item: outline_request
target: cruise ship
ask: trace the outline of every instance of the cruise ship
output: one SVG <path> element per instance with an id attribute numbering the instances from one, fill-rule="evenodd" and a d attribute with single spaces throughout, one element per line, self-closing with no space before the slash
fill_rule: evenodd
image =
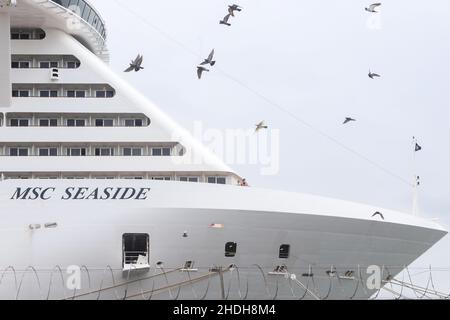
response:
<path id="1" fill-rule="evenodd" d="M 240 186 L 241 176 L 179 126 L 143 95 L 134 89 L 109 68 L 106 23 L 92 4 L 83 0 L 0 0 L 0 299 L 320 299 L 370 299 L 388 281 L 444 237 L 447 231 L 436 222 L 409 214 L 368 205 L 310 195 Z M 378 269 L 379 286 L 369 284 Z"/>

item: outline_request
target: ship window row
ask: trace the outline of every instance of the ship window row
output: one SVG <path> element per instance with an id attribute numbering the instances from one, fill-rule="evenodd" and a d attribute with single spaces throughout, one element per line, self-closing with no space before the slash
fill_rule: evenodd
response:
<path id="1" fill-rule="evenodd" d="M 41 40 L 45 38 L 45 33 L 42 29 L 36 28 L 35 29 L 31 28 L 12 28 L 11 31 L 11 40 Z"/>
<path id="2" fill-rule="evenodd" d="M 183 154 L 182 149 L 171 146 L 120 146 L 116 147 L 108 146 L 88 146 L 90 147 L 72 146 L 50 145 L 41 147 L 31 146 L 16 146 L 4 147 L 3 155 L 13 157 L 26 157 L 30 156 L 47 157 L 65 156 L 70 157 L 84 157 L 88 156 L 103 157 L 123 156 L 126 157 L 139 157 L 143 156 L 160 157 L 180 156 Z"/>
<path id="3" fill-rule="evenodd" d="M 200 174 L 190 173 L 190 175 L 170 174 L 165 174 L 163 173 L 159 174 L 154 172 L 128 173 L 124 172 L 104 173 L 71 173 L 67 172 L 65 173 L 50 172 L 46 173 L 0 173 L 1 179 L 9 180 L 13 179 L 18 180 L 38 179 L 41 180 L 57 180 L 61 179 L 68 180 L 85 180 L 89 179 L 100 180 L 115 180 L 119 179 L 132 180 L 144 180 L 167 181 L 175 181 L 197 183 L 211 183 L 210 180 L 211 176 L 206 175 L 203 173 Z M 225 176 L 222 176 L 220 180 L 224 184 L 230 183 Z M 283 258 L 285 256 L 286 250 L 284 252 Z M 280 259 L 282 254 L 280 250 Z"/>
<path id="4" fill-rule="evenodd" d="M 25 117 L 8 116 L 7 118 L 6 125 L 10 127 L 146 127 L 150 125 L 150 119 L 144 115 L 124 114 L 114 115 L 92 115 L 87 118 L 82 118 L 79 116 L 65 115 L 61 116 L 55 115 L 45 115 Z M 0 126 L 2 123 L 4 119 L 0 119 Z"/>
<path id="5" fill-rule="evenodd" d="M 12 97 L 23 98 L 33 97 L 48 98 L 56 98 L 60 97 L 71 98 L 113 98 L 115 95 L 115 90 L 107 85 L 97 85 L 93 87 L 87 86 L 83 86 L 74 87 L 70 85 L 66 86 L 60 85 L 50 85 L 48 86 L 42 85 L 39 87 L 20 87 L 13 85 L 12 93 Z"/>
<path id="6" fill-rule="evenodd" d="M 11 59 L 11 68 L 16 69 L 25 69 L 36 68 L 40 69 L 61 68 L 74 69 L 79 68 L 81 64 L 79 60 L 73 56 L 69 55 L 56 56 L 54 55 L 13 55 Z"/>

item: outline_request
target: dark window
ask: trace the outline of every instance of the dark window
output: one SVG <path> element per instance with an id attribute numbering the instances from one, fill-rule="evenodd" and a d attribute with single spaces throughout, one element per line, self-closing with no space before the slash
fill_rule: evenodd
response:
<path id="1" fill-rule="evenodd" d="M 96 97 L 99 98 L 105 98 L 106 96 L 106 92 L 104 91 L 96 91 Z"/>
<path id="2" fill-rule="evenodd" d="M 50 62 L 40 62 L 39 66 L 43 69 L 50 68 Z"/>
<path id="3" fill-rule="evenodd" d="M 29 125 L 29 120 L 27 119 L 11 119 L 10 122 L 10 126 L 13 127 L 28 127 Z"/>
<path id="4" fill-rule="evenodd" d="M 11 68 L 19 68 L 19 62 L 15 61 L 12 61 L 11 64 Z"/>
<path id="5" fill-rule="evenodd" d="M 73 61 L 69 61 L 66 63 L 66 67 L 69 69 L 74 69 L 79 67 L 80 65 L 80 63 L 78 62 Z"/>
<path id="6" fill-rule="evenodd" d="M 56 119 L 40 119 L 39 122 L 39 126 L 42 127 L 54 127 L 58 126 L 58 120 Z"/>
<path id="7" fill-rule="evenodd" d="M 30 62 L 26 61 L 22 61 L 20 62 L 19 63 L 19 68 L 27 69 L 30 68 Z"/>
<path id="8" fill-rule="evenodd" d="M 235 257 L 237 249 L 237 243 L 235 242 L 227 242 L 225 246 L 225 257 Z"/>
<path id="9" fill-rule="evenodd" d="M 50 93 L 50 92 L 46 90 L 44 91 L 40 91 L 40 97 L 49 97 Z"/>
<path id="10" fill-rule="evenodd" d="M 95 151 L 95 156 L 113 156 L 114 154 L 114 150 L 111 148 L 96 148 Z"/>
<path id="11" fill-rule="evenodd" d="M 75 97 L 75 91 L 71 90 L 67 91 L 67 97 L 71 97 L 69 98 Z"/>
<path id="12" fill-rule="evenodd" d="M 162 149 L 160 148 L 153 148 L 152 151 L 152 156 L 162 156 Z"/>
<path id="13" fill-rule="evenodd" d="M 84 127 L 86 125 L 86 121 L 83 119 L 68 119 L 67 122 L 67 126 L 70 127 Z"/>
<path id="14" fill-rule="evenodd" d="M 142 156 L 142 149 L 140 148 L 124 148 L 123 151 L 123 155 L 126 156 Z"/>
<path id="15" fill-rule="evenodd" d="M 78 98 L 82 98 L 86 97 L 86 92 L 84 91 L 76 91 L 76 97 Z"/>
<path id="16" fill-rule="evenodd" d="M 208 183 L 215 184 L 216 182 L 216 178 L 214 177 L 208 177 Z"/>
<path id="17" fill-rule="evenodd" d="M 67 156 L 86 156 L 86 149 L 84 148 L 68 148 L 67 151 Z"/>
<path id="18" fill-rule="evenodd" d="M 17 90 L 13 90 L 12 93 L 12 97 L 19 97 L 19 91 Z"/>
<path id="19" fill-rule="evenodd" d="M 290 245 L 288 244 L 284 244 L 280 246 L 279 253 L 279 258 L 282 259 L 287 259 L 289 258 L 290 250 Z"/>
<path id="20" fill-rule="evenodd" d="M 111 119 L 96 119 L 95 122 L 95 126 L 100 127 L 112 127 L 114 123 L 115 122 Z"/>
<path id="21" fill-rule="evenodd" d="M 171 149 L 169 148 L 163 148 L 162 151 L 162 155 L 165 156 L 170 156 L 171 152 Z"/>
<path id="22" fill-rule="evenodd" d="M 10 148 L 10 156 L 28 156 L 28 148 Z"/>
<path id="23" fill-rule="evenodd" d="M 220 178 L 217 178 L 217 184 L 226 184 L 226 179 L 222 177 L 218 177 Z"/>
<path id="24" fill-rule="evenodd" d="M 57 148 L 40 148 L 39 151 L 39 156 L 57 156 Z"/>
<path id="25" fill-rule="evenodd" d="M 123 265 L 138 264 L 149 264 L 149 234 L 123 234 Z"/>
<path id="26" fill-rule="evenodd" d="M 144 124 L 142 119 L 126 119 L 125 122 L 125 126 L 130 127 L 142 127 Z"/>

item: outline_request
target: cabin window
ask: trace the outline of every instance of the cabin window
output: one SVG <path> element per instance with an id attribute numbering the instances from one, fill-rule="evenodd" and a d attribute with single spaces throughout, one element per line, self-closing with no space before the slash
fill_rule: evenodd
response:
<path id="1" fill-rule="evenodd" d="M 237 243 L 235 242 L 227 242 L 225 245 L 225 257 L 235 257 L 237 250 Z"/>
<path id="2" fill-rule="evenodd" d="M 30 95 L 30 91 L 28 90 L 12 90 L 12 97 L 29 97 Z"/>
<path id="3" fill-rule="evenodd" d="M 58 125 L 58 119 L 39 119 L 39 126 L 42 127 L 57 127 Z"/>
<path id="4" fill-rule="evenodd" d="M 40 90 L 39 92 L 39 96 L 42 97 L 58 97 L 58 91 L 56 90 Z"/>
<path id="5" fill-rule="evenodd" d="M 124 148 L 123 149 L 123 155 L 126 156 L 142 156 L 142 148 L 136 148 L 126 147 Z"/>
<path id="6" fill-rule="evenodd" d="M 216 184 L 226 184 L 226 178 L 224 177 L 208 177 L 207 181 L 209 182 L 207 183 Z"/>
<path id="7" fill-rule="evenodd" d="M 58 68 L 58 62 L 56 61 L 50 61 L 52 62 L 46 61 L 41 61 L 40 63 L 39 61 L 39 66 L 41 69 Z"/>
<path id="8" fill-rule="evenodd" d="M 28 156 L 29 152 L 29 149 L 27 148 L 10 148 L 9 151 L 9 155 L 12 156 L 18 156 L 22 157 L 24 156 Z"/>
<path id="9" fill-rule="evenodd" d="M 112 148 L 95 148 L 95 156 L 113 156 L 114 154 L 114 149 Z"/>
<path id="10" fill-rule="evenodd" d="M 144 121 L 141 119 L 125 119 L 125 121 L 124 122 L 126 127 L 143 127 L 144 125 Z"/>
<path id="11" fill-rule="evenodd" d="M 112 127 L 114 124 L 114 120 L 112 119 L 96 119 L 95 122 L 95 126 L 98 127 Z"/>
<path id="12" fill-rule="evenodd" d="M 86 125 L 86 120 L 84 119 L 68 119 L 67 122 L 66 121 L 68 127 L 85 127 Z"/>
<path id="13" fill-rule="evenodd" d="M 122 248 L 123 254 L 123 265 L 124 269 L 132 270 L 136 268 L 137 269 L 144 267 L 148 268 L 150 263 L 149 248 L 149 235 L 141 233 L 123 234 Z"/>
<path id="14" fill-rule="evenodd" d="M 282 259 L 287 259 L 289 258 L 290 250 L 290 245 L 288 244 L 284 244 L 280 246 L 279 253 L 279 258 Z"/>
<path id="15" fill-rule="evenodd" d="M 171 149 L 169 148 L 152 148 L 152 156 L 170 156 L 171 154 Z"/>
<path id="16" fill-rule="evenodd" d="M 151 180 L 162 181 L 170 181 L 171 179 L 171 177 L 151 177 Z"/>
<path id="17" fill-rule="evenodd" d="M 80 62 L 72 61 L 67 61 L 66 64 L 66 68 L 71 69 L 75 69 L 79 67 L 80 66 Z"/>
<path id="18" fill-rule="evenodd" d="M 52 156 L 57 156 L 58 154 L 58 149 L 56 148 L 39 148 L 39 156 L 45 157 Z"/>
<path id="19" fill-rule="evenodd" d="M 82 90 L 69 90 L 66 92 L 66 96 L 72 98 L 76 97 L 77 98 L 85 98 L 86 96 L 86 91 Z"/>
<path id="20" fill-rule="evenodd" d="M 96 91 L 96 97 L 99 98 L 110 98 L 114 96 L 114 92 L 110 90 L 103 90 L 99 91 Z"/>
<path id="21" fill-rule="evenodd" d="M 81 156 L 86 156 L 86 148 L 68 148 L 66 153 L 68 157 L 69 156 L 74 156 L 72 157 Z"/>
<path id="22" fill-rule="evenodd" d="M 29 125 L 29 119 L 10 119 L 10 126 L 13 127 L 28 127 Z"/>
<path id="23" fill-rule="evenodd" d="M 11 67 L 14 68 L 26 69 L 30 68 L 31 64 L 29 61 L 12 61 L 11 63 Z"/>
<path id="24" fill-rule="evenodd" d="M 199 182 L 199 178 L 197 177 L 181 177 L 180 176 L 179 181 L 184 182 Z"/>

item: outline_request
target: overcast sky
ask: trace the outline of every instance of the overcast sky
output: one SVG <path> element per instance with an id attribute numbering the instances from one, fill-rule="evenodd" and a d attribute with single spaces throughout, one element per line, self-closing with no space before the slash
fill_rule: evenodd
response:
<path id="1" fill-rule="evenodd" d="M 244 10 L 231 20 L 231 28 L 217 23 L 225 15 L 228 2 L 221 0 L 173 0 L 169 1 L 141 0 L 92 0 L 107 22 L 112 68 L 119 74 L 138 53 L 144 54 L 144 73 L 122 75 L 184 127 L 192 131 L 195 121 L 202 121 L 204 128 L 225 129 L 247 129 L 264 119 L 271 128 L 280 130 L 280 170 L 277 175 L 263 176 L 258 165 L 231 165 L 254 186 L 310 193 L 377 205 L 411 212 L 412 190 L 406 184 L 316 132 L 320 130 L 384 168 L 407 180 L 412 180 L 412 137 L 416 136 L 423 148 L 416 156 L 417 174 L 421 176 L 420 203 L 421 216 L 438 219 L 446 226 L 450 226 L 450 169 L 450 84 L 450 1 L 436 0 L 431 3 L 415 0 L 384 1 L 377 18 L 363 10 L 371 1 L 341 0 L 302 1 L 294 0 L 238 0 Z M 446 237 L 414 265 L 422 266 L 450 267 L 450 237 Z M 217 65 L 200 82 L 196 76 L 196 66 L 213 48 L 216 52 Z M 444 286 L 450 293 L 450 275 L 433 274 Z M 356 118 L 357 122 L 343 127 L 342 122 L 347 115 Z M 371 80 L 367 76 L 369 69 L 382 75 L 381 79 Z M 314 129 L 309 128 L 297 119 L 308 122 Z"/>

